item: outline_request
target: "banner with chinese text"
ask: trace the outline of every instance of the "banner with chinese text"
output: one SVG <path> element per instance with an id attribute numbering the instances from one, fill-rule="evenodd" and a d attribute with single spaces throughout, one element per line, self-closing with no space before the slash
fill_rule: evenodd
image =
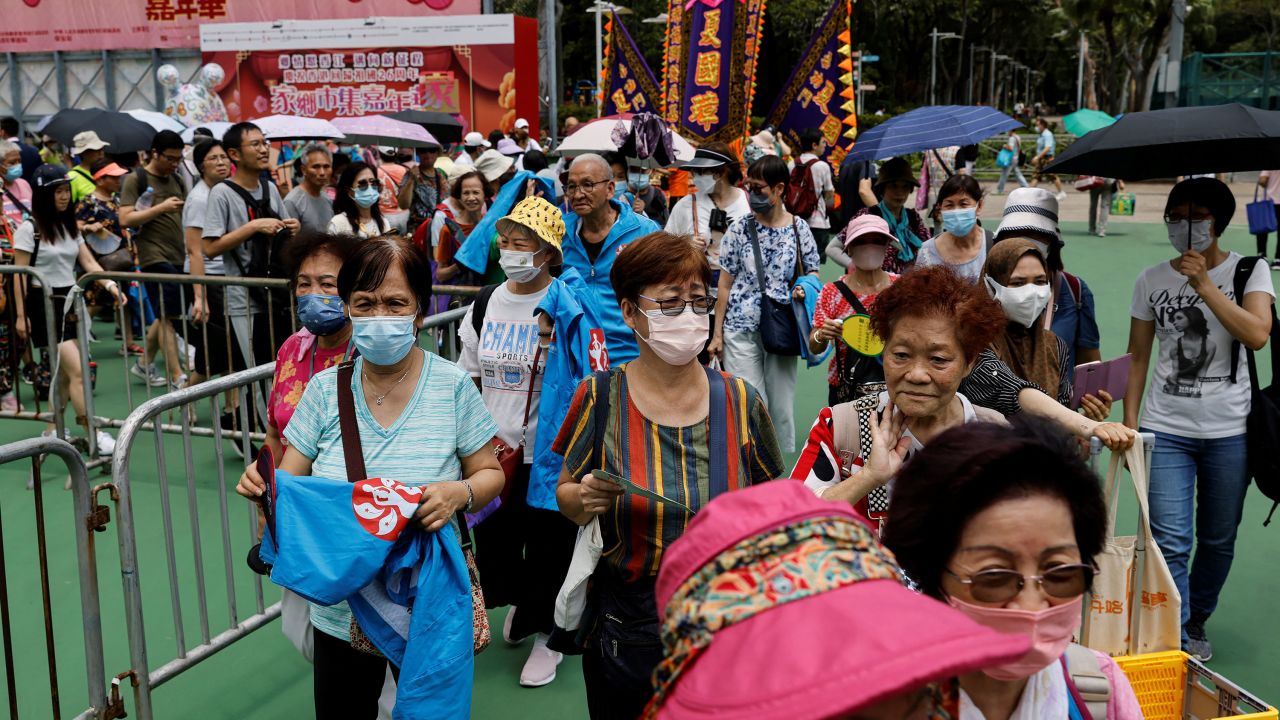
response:
<path id="1" fill-rule="evenodd" d="M 679 133 L 702 142 L 716 140 L 733 143 L 747 134 L 755 85 L 755 71 L 765 10 L 766 0 L 669 0 L 667 36 L 664 58 L 665 117 Z"/>
<path id="2" fill-rule="evenodd" d="M 774 127 L 793 148 L 799 148 L 800 132 L 813 128 L 820 128 L 827 142 L 827 152 L 824 158 L 834 167 L 838 166 L 851 147 L 856 131 L 850 38 L 850 0 L 835 0 L 814 33 L 805 51 L 766 119 L 766 123 Z"/>
<path id="3" fill-rule="evenodd" d="M 474 36 L 451 35 L 471 43 L 441 46 L 400 45 L 431 37 L 413 33 L 381 38 L 378 45 L 355 47 L 311 47 L 299 50 L 292 33 L 278 30 L 266 36 L 258 35 L 256 23 L 232 35 L 233 39 L 220 44 L 206 37 L 204 61 L 219 64 L 226 72 L 226 81 L 217 89 L 232 121 L 276 114 L 328 118 L 386 114 L 411 109 L 445 112 L 459 117 L 469 131 L 474 129 L 486 134 L 495 127 L 509 133 L 518 117 L 529 119 L 531 135 L 538 133 L 538 98 L 537 23 L 533 19 L 504 15 L 476 16 L 495 27 Z"/>
<path id="4" fill-rule="evenodd" d="M 619 17 L 611 12 L 604 61 L 604 76 L 600 87 L 604 90 L 602 116 L 626 113 L 652 112 L 661 114 L 663 97 L 655 77 Z"/>
<path id="5" fill-rule="evenodd" d="M 362 19 L 380 16 L 417 16 L 468 15 L 481 13 L 481 0 L 272 0 L 268 2 L 261 0 L 5 0 L 3 21 L 0 25 L 0 51 L 17 53 L 83 50 L 200 48 L 200 25 L 222 22 L 273 22 L 283 19 Z"/>

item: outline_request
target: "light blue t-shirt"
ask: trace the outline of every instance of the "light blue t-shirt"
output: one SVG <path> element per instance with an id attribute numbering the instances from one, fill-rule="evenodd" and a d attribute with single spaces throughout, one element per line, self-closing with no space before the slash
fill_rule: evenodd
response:
<path id="1" fill-rule="evenodd" d="M 1053 133 L 1047 128 L 1040 133 L 1037 139 L 1036 155 L 1048 148 L 1046 157 L 1051 158 L 1056 155 L 1056 142 Z"/>
<path id="2" fill-rule="evenodd" d="M 352 381 L 357 421 L 367 474 L 412 485 L 461 479 L 461 458 L 479 451 L 498 431 L 472 379 L 460 367 L 431 353 L 425 353 L 425 363 L 413 396 L 391 428 L 382 428 L 372 416 L 362 392 L 363 360 L 357 358 Z M 337 405 L 337 367 L 318 372 L 309 383 L 289 423 L 289 445 L 313 460 L 311 475 L 339 479 L 347 477 Z M 331 607 L 311 605 L 311 622 L 316 628 L 332 636 L 346 639 L 349 635 L 351 614 L 346 602 Z"/>

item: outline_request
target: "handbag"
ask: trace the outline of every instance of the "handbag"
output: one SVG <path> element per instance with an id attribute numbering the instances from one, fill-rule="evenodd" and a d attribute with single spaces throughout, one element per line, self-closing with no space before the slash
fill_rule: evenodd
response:
<path id="1" fill-rule="evenodd" d="M 1136 202 L 1136 197 L 1134 193 L 1128 192 L 1121 192 L 1113 195 L 1111 206 L 1111 215 L 1118 216 L 1133 216 L 1135 212 Z"/>
<path id="2" fill-rule="evenodd" d="M 800 356 L 800 334 L 792 305 L 794 301 L 789 296 L 787 301 L 777 301 L 767 295 L 765 281 L 766 266 L 763 261 L 754 218 L 748 216 L 745 220 L 752 245 L 756 266 L 756 277 L 761 294 L 760 305 L 759 331 L 764 349 L 768 352 L 776 355 L 796 357 Z M 800 244 L 796 224 L 793 218 L 792 227 L 796 245 L 795 273 L 787 283 L 790 288 L 800 273 Z"/>
<path id="3" fill-rule="evenodd" d="M 506 481 L 500 497 L 504 501 L 508 498 L 513 483 L 524 464 L 524 452 L 532 398 L 539 362 L 543 349 L 539 341 L 534 355 L 528 389 L 526 395 L 526 400 L 519 444 L 513 446 L 509 445 L 499 437 L 495 435 L 492 441 L 494 448 L 494 454 L 502 467 Z"/>
<path id="4" fill-rule="evenodd" d="M 1074 188 L 1078 191 L 1083 192 L 1103 187 L 1107 182 L 1104 178 L 1094 175 L 1081 175 L 1073 183 Z"/>
<path id="5" fill-rule="evenodd" d="M 1276 204 L 1269 198 L 1264 195 L 1261 201 L 1257 198 L 1260 186 L 1255 185 L 1253 202 L 1246 204 L 1246 211 L 1250 233 L 1256 235 L 1268 234 L 1276 231 L 1278 226 Z"/>
<path id="6" fill-rule="evenodd" d="M 1095 560 L 1098 571 L 1088 598 L 1086 618 L 1081 633 L 1082 645 L 1115 656 L 1179 650 L 1181 646 L 1181 597 L 1163 556 L 1152 535 L 1149 519 L 1148 490 L 1149 459 L 1140 436 L 1123 457 L 1128 466 L 1140 509 L 1137 535 L 1117 537 L 1115 533 L 1122 454 L 1112 453 L 1105 484 L 1108 512 L 1106 539 L 1102 551 Z"/>
<path id="7" fill-rule="evenodd" d="M 996 166 L 1003 169 L 1011 166 L 1014 159 L 1014 153 L 1010 148 L 1005 147 L 998 152 L 995 160 Z"/>
<path id="8" fill-rule="evenodd" d="M 352 384 L 354 369 L 354 360 L 339 364 L 338 377 L 338 405 L 341 437 L 349 482 L 356 482 L 367 477 L 356 417 Z M 474 545 L 463 510 L 458 510 L 455 519 L 460 536 L 460 540 L 470 579 L 473 613 L 473 647 L 476 654 L 485 649 L 491 641 L 491 632 L 474 557 Z M 353 614 L 350 627 L 350 644 L 356 650 L 373 655 L 382 655 L 359 626 Z"/>

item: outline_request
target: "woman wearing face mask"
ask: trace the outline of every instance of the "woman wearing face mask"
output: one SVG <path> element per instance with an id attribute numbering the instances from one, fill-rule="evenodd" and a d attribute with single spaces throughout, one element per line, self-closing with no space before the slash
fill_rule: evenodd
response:
<path id="1" fill-rule="evenodd" d="M 771 354 L 764 349 L 759 332 L 763 297 L 755 257 L 762 257 L 765 289 L 771 299 L 782 301 L 803 298 L 803 292 L 794 286 L 799 274 L 817 275 L 820 259 L 812 233 L 803 219 L 792 216 L 783 205 L 789 174 L 784 162 L 775 156 L 765 155 L 749 168 L 746 186 L 749 191 L 752 214 L 734 224 L 724 238 L 715 321 L 715 330 L 707 349 L 710 354 L 721 357 L 726 370 L 743 378 L 760 392 L 769 408 L 778 431 L 779 442 L 785 453 L 795 449 L 794 401 L 797 366 L 797 357 Z"/>
<path id="2" fill-rule="evenodd" d="M 955 175 L 944 182 L 939 190 L 937 202 L 944 232 L 938 236 L 925 241 L 919 251 L 917 266 L 946 265 L 962 277 L 976 283 L 987 257 L 987 248 L 994 237 L 978 224 L 978 215 L 981 211 L 983 194 L 979 183 L 971 175 Z"/>
<path id="3" fill-rule="evenodd" d="M 1103 548 L 1106 511 L 1098 480 L 1085 464 L 1073 439 L 1041 424 L 1016 417 L 1011 428 L 984 423 L 964 425 L 939 435 L 903 468 L 891 493 L 895 519 L 887 526 L 883 541 L 924 594 L 953 606 L 974 621 L 1005 634 L 1026 636 L 1033 642 L 1030 651 L 1015 660 L 958 676 L 958 697 L 949 715 L 962 720 L 1061 720 L 1090 716 L 1096 720 L 1141 720 L 1142 711 L 1127 679 L 1108 656 L 1070 643 L 1082 617 L 1082 596 L 1089 590 L 1095 570 L 1093 559 Z"/>
<path id="4" fill-rule="evenodd" d="M 738 186 L 743 180 L 741 164 L 733 150 L 723 143 L 713 142 L 702 145 L 695 153 L 694 159 L 682 164 L 681 168 L 690 174 L 691 192 L 674 205 L 664 226 L 665 232 L 692 237 L 696 246 L 705 250 L 713 271 L 713 282 L 720 268 L 721 243 L 726 231 L 736 220 L 750 215 L 751 210 L 747 200 L 747 193 Z"/>
<path id="5" fill-rule="evenodd" d="M 351 341 L 357 353 L 349 387 L 339 387 L 339 369 L 331 367 L 312 376 L 286 428 L 287 447 L 277 467 L 290 474 L 347 480 L 342 428 L 336 410 L 340 391 L 353 393 L 357 429 L 368 476 L 426 488 L 412 520 L 427 532 L 446 531 L 444 542 L 458 541 L 450 523 L 458 510 L 477 510 L 496 498 L 505 481 L 490 441 L 497 429 L 471 379 L 457 366 L 417 347 L 417 328 L 431 293 L 429 263 L 417 248 L 401 238 L 382 236 L 360 241 L 338 270 L 337 291 L 351 320 Z M 388 661 L 383 657 L 363 653 L 351 646 L 352 614 L 346 602 L 331 606 L 311 605 L 310 617 L 314 632 L 313 680 L 317 719 L 375 717 Z M 250 499 L 261 497 L 266 487 L 253 464 L 242 474 L 236 492 Z M 449 601 L 470 603 L 455 595 Z"/>
<path id="6" fill-rule="evenodd" d="M 337 278 L 343 262 L 359 241 L 354 236 L 311 233 L 303 233 L 290 241 L 287 260 L 293 269 L 292 279 L 299 323 L 302 327 L 283 342 L 276 356 L 276 369 L 268 404 L 268 425 L 265 442 L 277 459 L 283 456 L 287 425 L 308 383 L 317 373 L 352 357 L 351 328 L 337 289 Z"/>
<path id="7" fill-rule="evenodd" d="M 1237 297 L 1236 278 L 1242 256 L 1222 249 L 1218 243 L 1235 210 L 1235 199 L 1226 185 L 1214 178 L 1194 178 L 1175 185 L 1168 198 L 1165 211 L 1169 240 L 1178 256 L 1141 272 L 1133 292 L 1128 350 L 1133 356 L 1124 405 L 1125 424 L 1156 432 L 1150 479 L 1151 527 L 1182 596 L 1183 649 L 1204 661 L 1213 655 L 1204 627 L 1230 571 L 1238 526 L 1250 477 L 1247 466 L 1246 421 L 1251 403 L 1249 372 L 1244 353 L 1231 351 L 1237 342 L 1259 351 L 1266 345 L 1271 327 L 1272 280 L 1266 262 L 1258 262 L 1243 284 L 1243 297 Z M 1161 343 L 1145 406 L 1141 407 L 1155 337 Z M 1196 546 L 1194 561 L 1190 560 L 1193 540 Z"/>
<path id="8" fill-rule="evenodd" d="M 628 189 L 634 196 L 632 207 L 633 211 L 646 216 L 660 225 L 665 225 L 669 217 L 668 201 L 664 193 L 651 182 L 651 174 L 649 170 L 638 166 L 628 166 L 625 181 Z"/>
<path id="9" fill-rule="evenodd" d="M 598 517 L 606 553 L 601 557 L 590 587 L 588 605 L 598 609 L 588 627 L 588 646 L 582 662 L 592 720 L 637 718 L 652 695 L 651 672 L 662 658 L 654 583 L 664 551 L 682 535 L 692 517 L 675 503 L 656 503 L 590 474 L 600 468 L 696 511 L 721 494 L 775 478 L 783 468 L 771 421 L 759 394 L 744 380 L 703 367 L 696 360 L 708 330 L 710 268 L 703 253 L 683 237 L 660 232 L 640 238 L 620 252 L 610 273 L 625 320 L 639 338 L 639 358 L 588 378 L 579 387 L 553 448 L 565 458 L 556 498 L 562 512 L 581 526 Z"/>
<path id="10" fill-rule="evenodd" d="M 877 296 L 900 277 L 881 268 L 888 247 L 892 242 L 888 226 L 883 219 L 873 215 L 864 215 L 851 220 L 844 234 L 846 253 L 852 261 L 845 276 L 824 286 L 818 298 L 813 319 L 813 331 L 809 339 L 809 349 L 815 356 L 825 351 L 829 343 L 834 343 L 834 352 L 828 375 L 829 405 L 852 401 L 865 394 L 869 388 L 883 383 L 884 375 L 881 358 L 856 352 L 844 340 L 842 334 L 844 321 L 854 315 L 870 315 Z"/>
<path id="11" fill-rule="evenodd" d="M 563 263 L 560 249 L 565 231 L 560 211 L 543 198 L 533 197 L 521 201 L 510 214 L 497 222 L 500 264 L 508 280 L 482 289 L 459 327 L 463 351 L 458 364 L 471 375 L 499 428 L 497 435 L 509 447 L 523 447 L 523 463 L 514 477 L 509 477 L 502 506 L 476 526 L 477 558 L 486 603 L 490 608 L 510 606 L 503 628 L 503 639 L 514 645 L 532 635 L 535 639 L 518 681 L 525 687 L 539 687 L 554 681 L 561 654 L 547 648 L 556 596 L 567 572 L 577 534 L 575 526 L 559 513 L 554 497 L 563 460 L 549 449 L 579 382 L 590 373 L 590 326 L 599 326 L 594 298 L 575 269 L 552 278 L 552 268 Z"/>
<path id="12" fill-rule="evenodd" d="M 334 215 L 327 230 L 334 235 L 355 235 L 361 238 L 375 237 L 391 232 L 392 226 L 384 217 L 379 206 L 381 186 L 373 168 L 362 162 L 354 162 L 344 170 L 337 183 L 334 201 Z"/>
<path id="13" fill-rule="evenodd" d="M 890 248 L 883 267 L 887 271 L 901 274 L 914 265 L 920 246 L 932 236 L 919 213 L 906 205 L 919 183 L 906 159 L 901 157 L 888 159 L 880 166 L 873 190 L 881 199 L 880 203 L 860 210 L 854 217 L 869 214 L 879 216 L 887 222 L 893 235 L 897 239 L 896 247 Z M 839 264 L 846 265 L 844 258 L 829 252 Z M 843 237 L 837 236 L 837 240 L 843 245 Z"/>

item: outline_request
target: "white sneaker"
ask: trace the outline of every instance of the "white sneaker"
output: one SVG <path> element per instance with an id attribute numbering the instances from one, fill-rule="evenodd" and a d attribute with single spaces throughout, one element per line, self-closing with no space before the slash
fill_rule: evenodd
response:
<path id="1" fill-rule="evenodd" d="M 557 667 L 563 659 L 562 653 L 551 650 L 547 647 L 548 635 L 540 633 L 536 635 L 533 647 L 521 673 L 519 682 L 522 687 L 541 687 L 554 681 Z"/>
<path id="2" fill-rule="evenodd" d="M 176 340 L 177 349 L 179 353 L 184 355 L 186 359 L 186 368 L 195 370 L 196 360 L 196 348 L 179 336 Z"/>
<path id="3" fill-rule="evenodd" d="M 147 383 L 151 387 L 164 387 L 168 382 L 164 376 L 158 372 L 154 364 L 147 366 L 142 365 L 139 361 L 130 366 L 130 373 Z"/>
<path id="4" fill-rule="evenodd" d="M 98 454 L 100 456 L 109 456 L 113 454 L 116 443 L 115 438 L 104 430 L 100 429 L 96 431 L 95 436 Z"/>
<path id="5" fill-rule="evenodd" d="M 502 631 L 503 640 L 510 645 L 519 645 L 523 639 L 513 639 L 512 634 L 513 623 L 517 608 L 513 605 L 509 609 L 504 620 Z"/>
<path id="6" fill-rule="evenodd" d="M 1056 199 L 1060 202 L 1064 201 L 1067 197 L 1067 192 L 1063 191 L 1056 194 Z"/>

